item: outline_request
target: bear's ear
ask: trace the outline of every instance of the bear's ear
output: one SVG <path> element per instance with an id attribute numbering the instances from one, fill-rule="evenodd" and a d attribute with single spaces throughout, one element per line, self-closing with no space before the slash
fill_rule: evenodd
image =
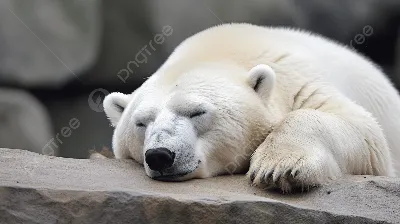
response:
<path id="1" fill-rule="evenodd" d="M 275 81 L 276 77 L 275 73 L 270 66 L 263 64 L 259 64 L 251 69 L 249 72 L 249 77 L 248 81 L 250 86 L 261 96 L 264 97 L 268 97 L 270 94 L 275 84 Z"/>
<path id="2" fill-rule="evenodd" d="M 113 92 L 106 96 L 103 102 L 103 104 L 104 110 L 106 114 L 112 125 L 113 126 L 115 127 L 120 119 L 124 110 L 126 107 L 129 101 L 129 95 L 117 92 Z"/>

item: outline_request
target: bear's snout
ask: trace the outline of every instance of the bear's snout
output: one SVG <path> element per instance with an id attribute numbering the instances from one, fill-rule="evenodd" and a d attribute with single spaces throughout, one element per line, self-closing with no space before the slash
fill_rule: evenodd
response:
<path id="1" fill-rule="evenodd" d="M 151 170 L 157 171 L 160 172 L 172 166 L 173 163 L 175 158 L 175 153 L 170 151 L 166 148 L 157 148 L 153 149 L 150 149 L 146 151 L 145 156 L 145 160 Z"/>

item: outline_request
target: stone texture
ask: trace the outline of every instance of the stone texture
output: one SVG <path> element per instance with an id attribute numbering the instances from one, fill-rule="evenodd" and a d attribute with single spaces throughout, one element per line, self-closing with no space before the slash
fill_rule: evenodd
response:
<path id="1" fill-rule="evenodd" d="M 64 0 L 1 0 L 0 5 L 0 19 L 1 23 L 0 30 L 0 82 L 9 83 L 25 86 L 58 86 L 78 77 L 94 63 L 97 54 L 100 37 L 100 1 Z"/>
<path id="2" fill-rule="evenodd" d="M 234 0 L 228 1 L 221 1 L 205 0 L 201 1 L 163 0 L 154 0 L 150 1 L 142 0 L 133 1 L 119 0 L 109 1 L 103 0 L 103 12 L 104 22 L 103 38 L 99 59 L 90 74 L 83 79 L 88 83 L 110 83 L 123 85 L 140 83 L 160 66 L 177 45 L 186 38 L 202 30 L 222 23 L 239 22 L 246 22 L 261 25 L 286 26 L 305 29 L 321 34 L 349 46 L 353 42 L 353 47 L 371 57 L 382 65 L 392 68 L 394 64 L 389 62 L 393 51 L 393 42 L 390 36 L 396 35 L 400 25 L 397 18 L 400 11 L 400 0 L 382 0 L 378 2 L 373 0 L 311 0 L 298 2 L 290 0 L 248 1 Z M 121 73 L 128 78 L 123 82 L 118 76 L 121 70 L 127 68 L 129 62 L 135 61 L 135 55 L 153 39 L 155 35 L 160 33 L 164 26 L 170 26 L 173 30 L 172 35 L 167 37 L 163 43 L 155 46 L 154 50 L 149 50 L 147 62 L 136 66 L 130 65 L 132 72 L 128 75 Z M 355 35 L 362 33 L 365 26 L 373 27 L 373 36 L 367 38 L 359 44 L 354 44 Z"/>
<path id="3" fill-rule="evenodd" d="M 320 33 L 348 45 L 353 38 L 362 31 L 364 26 L 368 25 L 374 28 L 374 37 L 355 47 L 381 63 L 389 63 L 393 49 L 393 42 L 387 35 L 396 35 L 399 26 L 398 15 L 400 8 L 400 2 L 396 0 L 328 0 L 324 1 L 314 0 L 299 3 L 291 0 L 247 1 L 233 0 L 229 2 L 206 0 L 202 1 L 160 0 L 138 0 L 134 1 L 118 0 L 109 1 L 105 0 L 92 1 L 72 0 L 2 0 L 0 4 L 0 49 L 0 82 L 18 84 L 25 86 L 55 86 L 78 80 L 85 84 L 105 84 L 124 85 L 125 83 L 136 84 L 154 72 L 178 44 L 189 36 L 204 29 L 221 23 L 238 22 L 248 22 L 260 25 L 280 25 L 303 28 Z M 135 61 L 135 56 L 167 25 L 173 27 L 173 34 L 166 38 L 165 42 L 156 46 L 154 50 L 149 50 L 147 62 L 134 67 L 124 83 L 118 76 L 121 70 L 127 68 L 129 62 Z M 372 43 L 372 39 L 379 40 Z M 392 63 L 386 66 L 393 67 Z"/>
<path id="4" fill-rule="evenodd" d="M 7 88 L 0 88 L 0 143 L 2 147 L 17 148 L 21 148 L 36 152 L 54 155 L 58 155 L 58 149 L 56 148 L 52 151 L 43 151 L 43 148 L 54 136 L 49 115 L 43 104 L 28 92 L 19 89 Z"/>
<path id="5" fill-rule="evenodd" d="M 90 160 L 84 159 L 71 159 L 45 156 L 21 150 L 0 149 L 0 223 L 173 223 L 400 223 L 400 179 L 396 178 L 361 176 L 349 177 L 302 194 L 284 195 L 275 192 L 268 192 L 249 186 L 243 175 L 227 176 L 176 183 L 158 182 L 147 177 L 139 164 L 129 160 L 99 159 Z"/>

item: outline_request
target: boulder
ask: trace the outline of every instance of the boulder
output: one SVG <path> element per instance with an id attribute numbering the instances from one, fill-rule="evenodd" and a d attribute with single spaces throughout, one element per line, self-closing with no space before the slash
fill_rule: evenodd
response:
<path id="1" fill-rule="evenodd" d="M 223 23 L 238 22 L 244 22 L 267 26 L 285 26 L 304 29 L 315 32 L 356 49 L 385 67 L 393 67 L 393 51 L 394 40 L 390 37 L 398 35 L 400 3 L 398 0 L 383 0 L 379 1 L 367 0 L 311 0 L 298 2 L 290 0 L 251 1 L 231 0 L 228 4 L 224 1 L 205 0 L 201 1 L 163 0 L 154 0 L 150 1 L 142 0 L 133 1 L 119 0 L 110 1 L 102 0 L 103 5 L 102 9 L 103 21 L 102 43 L 100 49 L 99 58 L 91 71 L 83 78 L 85 83 L 108 84 L 123 86 L 131 85 L 136 86 L 141 84 L 149 75 L 153 74 L 178 45 L 188 37 L 207 28 Z M 154 40 L 166 26 L 171 28 L 171 35 L 165 35 L 157 45 Z M 147 60 L 136 60 L 145 56 Z"/>
<path id="2" fill-rule="evenodd" d="M 147 177 L 142 166 L 130 160 L 100 159 L 73 159 L 48 156 L 22 150 L 0 149 L 0 222 L 9 224 L 16 223 L 400 223 L 400 178 L 362 176 L 350 176 L 304 193 L 290 194 L 282 194 L 278 192 L 269 192 L 250 186 L 243 175 L 224 176 L 180 182 L 158 182 Z"/>
<path id="3" fill-rule="evenodd" d="M 100 1 L 65 0 L 33 0 L 29 1 L 19 0 L 1 0 L 0 5 L 0 20 L 2 24 L 0 28 L 0 82 L 28 87 L 49 86 L 60 86 L 72 80 L 76 79 L 94 63 L 96 58 L 100 40 Z"/>
<path id="4" fill-rule="evenodd" d="M 55 136 L 49 114 L 44 105 L 36 98 L 28 92 L 20 89 L 8 88 L 2 87 L 4 88 L 0 88 L 0 144 L 2 147 L 15 148 L 23 148 L 35 152 L 50 155 L 58 155 L 59 151 L 57 146 L 50 150 L 45 147 Z"/>

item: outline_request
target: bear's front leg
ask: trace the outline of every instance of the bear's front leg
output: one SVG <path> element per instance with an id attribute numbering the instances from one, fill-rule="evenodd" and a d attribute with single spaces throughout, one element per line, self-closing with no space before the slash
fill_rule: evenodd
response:
<path id="1" fill-rule="evenodd" d="M 292 112 L 283 120 L 257 149 L 252 156 L 248 176 L 255 185 L 268 188 L 279 188 L 284 191 L 290 191 L 294 188 L 306 189 L 312 186 L 317 186 L 329 180 L 335 179 L 344 174 L 393 175 L 388 147 L 380 127 L 368 113 L 354 111 L 350 113 L 335 114 L 311 109 L 301 109 Z"/>

